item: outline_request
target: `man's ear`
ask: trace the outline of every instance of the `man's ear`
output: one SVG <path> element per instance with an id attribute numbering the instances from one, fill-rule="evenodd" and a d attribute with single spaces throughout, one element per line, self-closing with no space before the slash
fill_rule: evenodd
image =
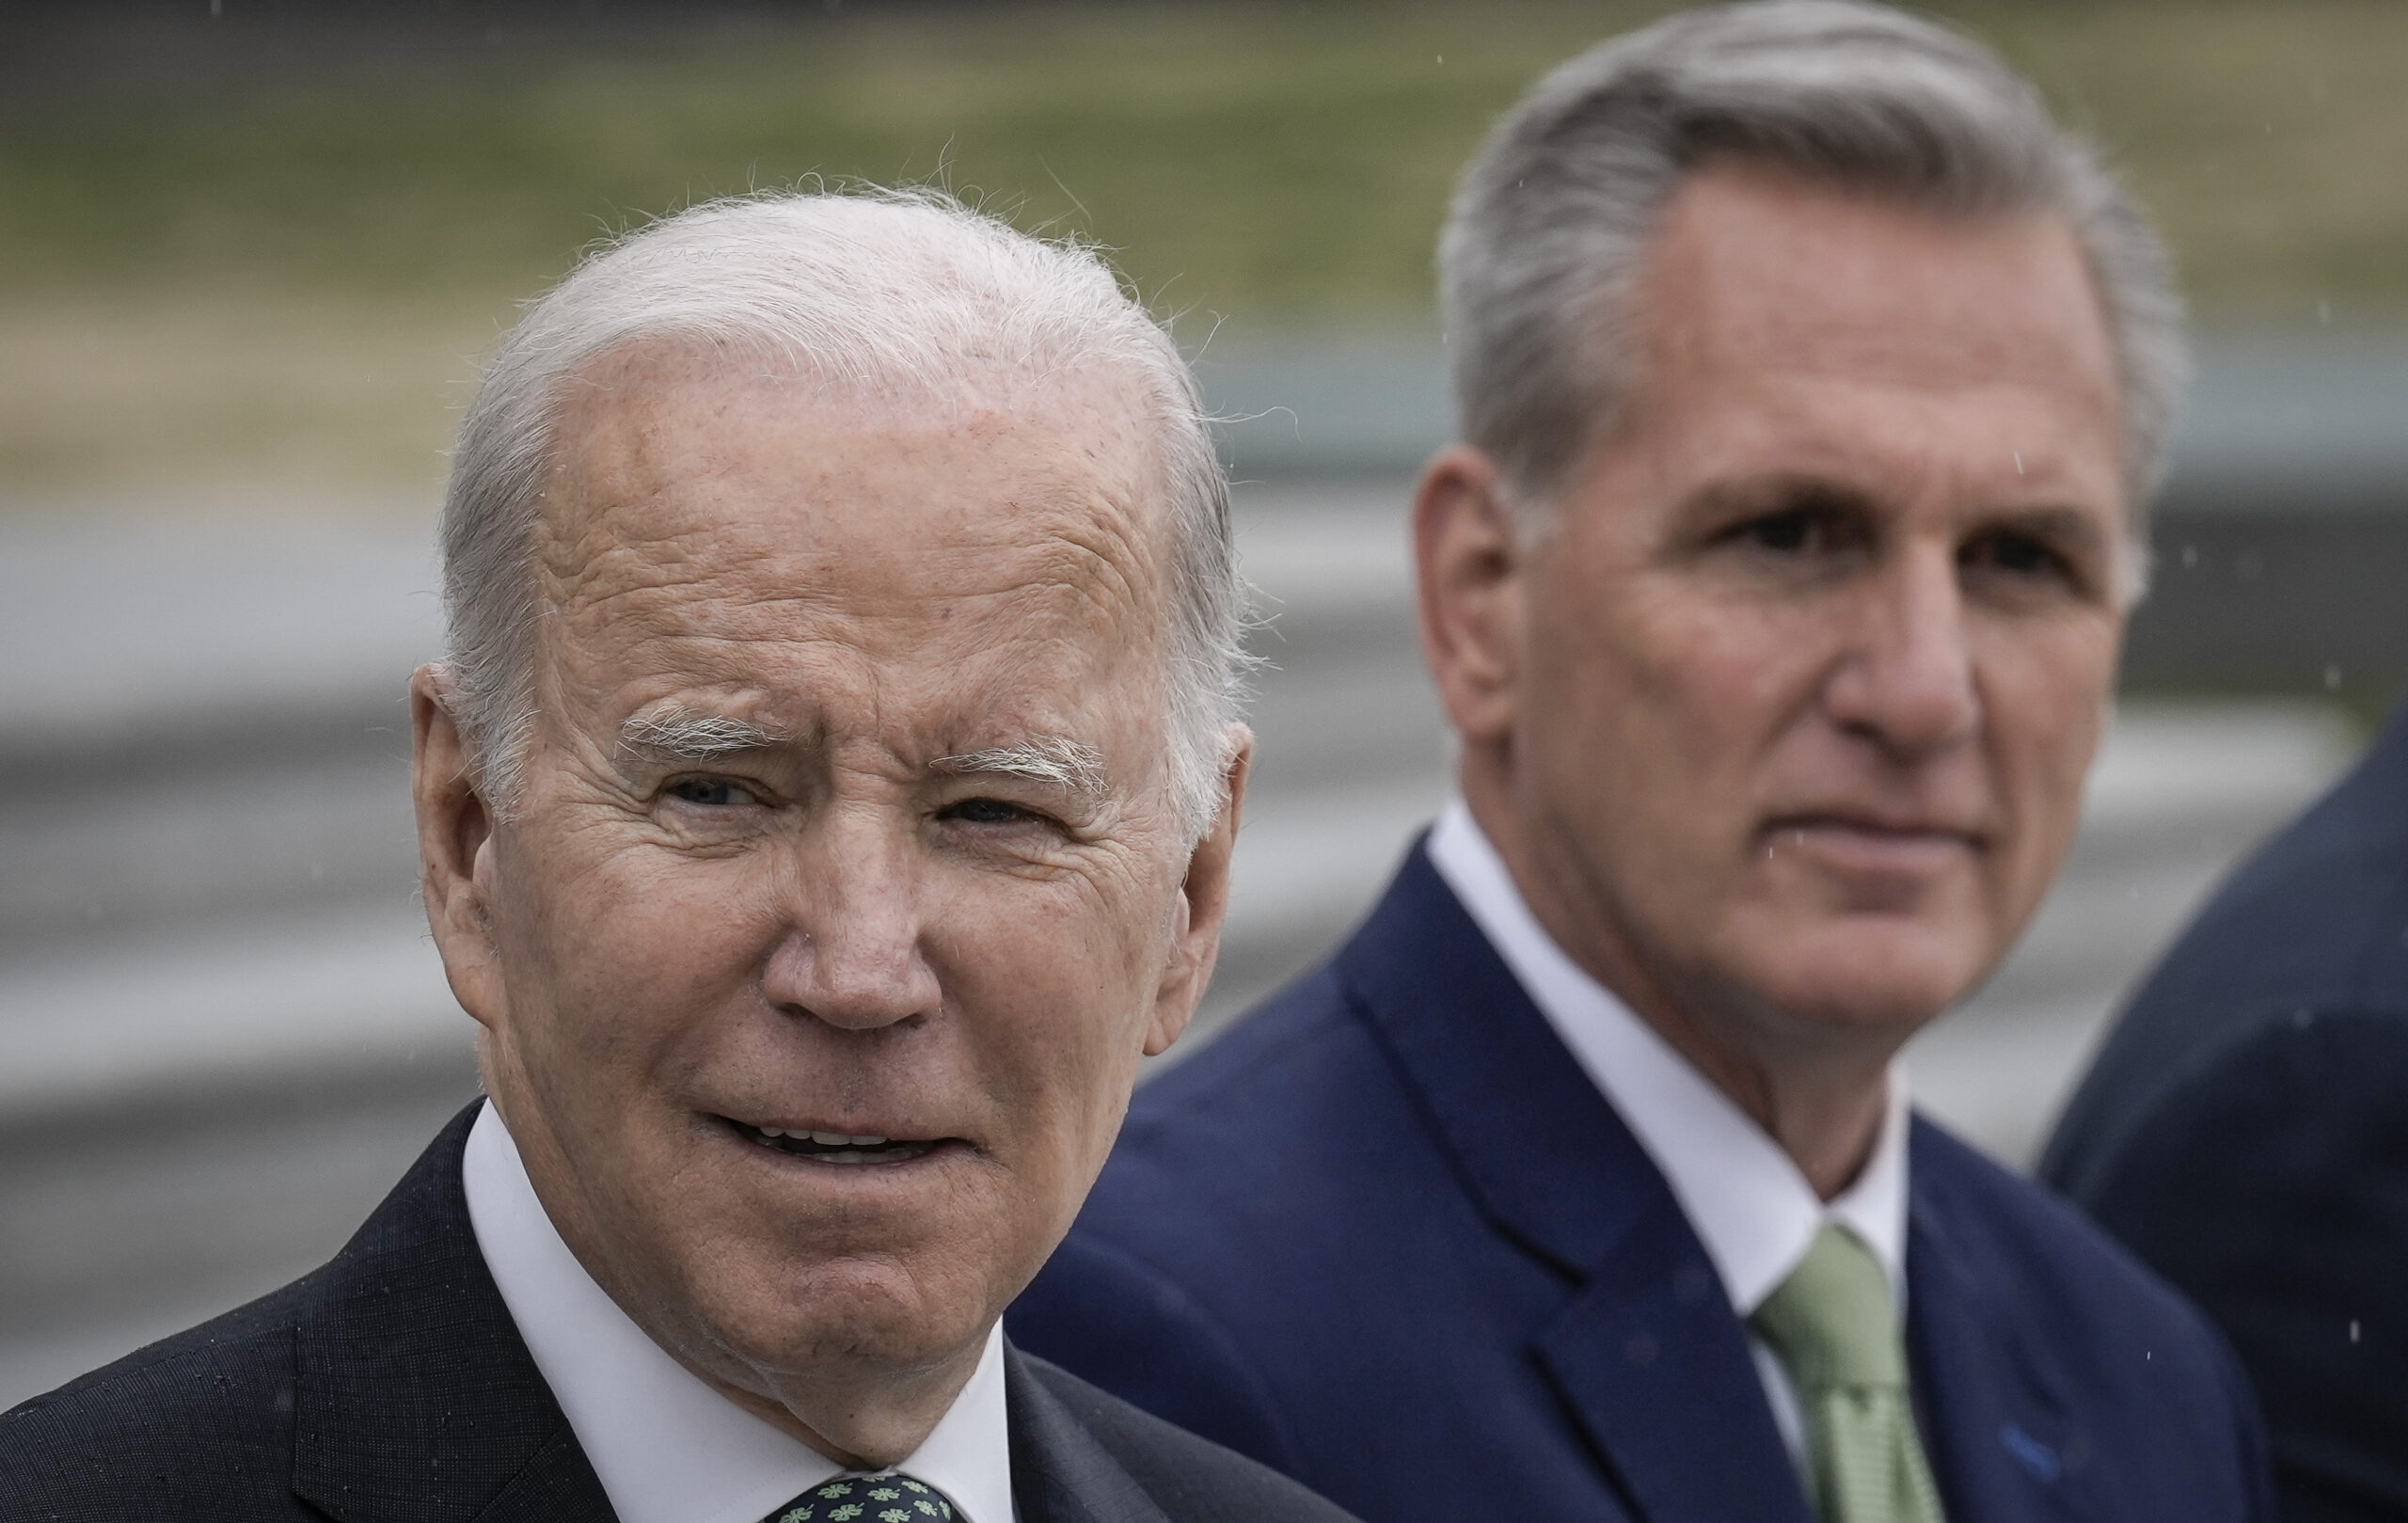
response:
<path id="1" fill-rule="evenodd" d="M 1466 742 L 1502 742 L 1513 727 L 1527 554 L 1501 472 L 1486 452 L 1459 443 L 1440 452 L 1426 468 L 1412 509 L 1418 611 L 1424 654 L 1454 727 Z"/>
<path id="2" fill-rule="evenodd" d="M 494 816 L 476 782 L 468 751 L 451 706 L 456 688 L 448 668 L 434 662 L 416 671 L 411 685 L 413 740 L 413 791 L 426 913 L 453 993 L 465 1009 L 492 1034 L 506 1017 L 506 999 L 490 919 Z"/>
<path id="3" fill-rule="evenodd" d="M 1244 724 L 1233 724 L 1228 733 L 1222 804 L 1218 817 L 1192 852 L 1175 910 L 1172 956 L 1160 987 L 1142 1051 L 1152 1057 L 1167 1051 L 1188 1026 L 1213 971 L 1228 911 L 1233 854 L 1240 828 L 1244 792 L 1250 773 L 1253 736 Z"/>

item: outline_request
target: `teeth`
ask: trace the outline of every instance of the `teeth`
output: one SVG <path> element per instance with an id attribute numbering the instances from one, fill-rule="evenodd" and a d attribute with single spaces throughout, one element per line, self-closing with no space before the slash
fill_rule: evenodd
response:
<path id="1" fill-rule="evenodd" d="M 906 1160 L 918 1156 L 927 1150 L 925 1145 L 903 1144 L 884 1150 L 859 1149 L 807 1155 L 819 1163 L 853 1166 Z"/>
<path id="2" fill-rule="evenodd" d="M 884 1135 L 865 1134 L 852 1134 L 761 1125 L 748 1128 L 763 1140 L 793 1139 L 806 1140 L 823 1147 L 846 1147 L 859 1149 L 875 1149 L 890 1147 L 894 1140 Z"/>

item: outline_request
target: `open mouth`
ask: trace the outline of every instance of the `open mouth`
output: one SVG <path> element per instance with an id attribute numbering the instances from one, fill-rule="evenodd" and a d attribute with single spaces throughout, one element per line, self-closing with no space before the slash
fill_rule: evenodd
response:
<path id="1" fill-rule="evenodd" d="M 943 1145 L 945 1139 L 919 1140 L 814 1131 L 790 1130 L 730 1121 L 735 1130 L 755 1144 L 795 1156 L 840 1166 L 859 1166 L 907 1162 L 926 1155 Z"/>

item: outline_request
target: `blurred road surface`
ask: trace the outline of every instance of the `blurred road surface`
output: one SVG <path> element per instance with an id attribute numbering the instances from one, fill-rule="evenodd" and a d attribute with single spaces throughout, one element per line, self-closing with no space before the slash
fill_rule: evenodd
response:
<path id="1" fill-rule="evenodd" d="M 449 1113 L 475 1093 L 469 1022 L 451 1001 L 415 902 L 404 682 L 438 642 L 436 578 L 422 513 L 241 520 L 17 516 L 0 521 L 1 772 L 0 872 L 0 1407 L 284 1280 L 331 1254 Z M 1268 620 L 1255 645 L 1269 660 L 1254 709 L 1261 754 L 1240 850 L 1237 897 L 1218 978 L 1187 1050 L 1318 957 L 1360 913 L 1446 789 L 1448 742 L 1414 643 L 1399 484 L 1333 481 L 1242 492 L 1240 542 Z M 1910 1070 L 1924 1104 L 2004 1159 L 2027 1161 L 2113 1004 L 2229 863 L 2321 787 L 2353 747 L 2337 712 L 2318 705 L 2128 706 L 2096 771 L 2084 832 L 2069 870 L 2020 949 L 1990 985 L 1914 1044 Z"/>

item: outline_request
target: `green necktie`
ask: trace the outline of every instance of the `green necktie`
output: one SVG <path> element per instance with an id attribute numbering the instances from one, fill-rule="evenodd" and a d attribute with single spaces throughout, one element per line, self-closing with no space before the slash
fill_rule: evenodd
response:
<path id="1" fill-rule="evenodd" d="M 1888 1276 L 1867 1247 L 1846 1229 L 1826 1224 L 1798 1265 L 1750 1319 L 1753 1327 L 1781 1358 L 1798 1388 L 1806 1419 L 1817 1505 L 1824 1523 L 1943 1523 L 1943 1515 L 1912 1416 L 1904 1341 Z"/>
<path id="2" fill-rule="evenodd" d="M 812 1488 L 765 1519 L 763 1523 L 952 1523 L 957 1515 L 949 1499 L 934 1487 L 898 1471 L 871 1474 L 846 1473 Z"/>

